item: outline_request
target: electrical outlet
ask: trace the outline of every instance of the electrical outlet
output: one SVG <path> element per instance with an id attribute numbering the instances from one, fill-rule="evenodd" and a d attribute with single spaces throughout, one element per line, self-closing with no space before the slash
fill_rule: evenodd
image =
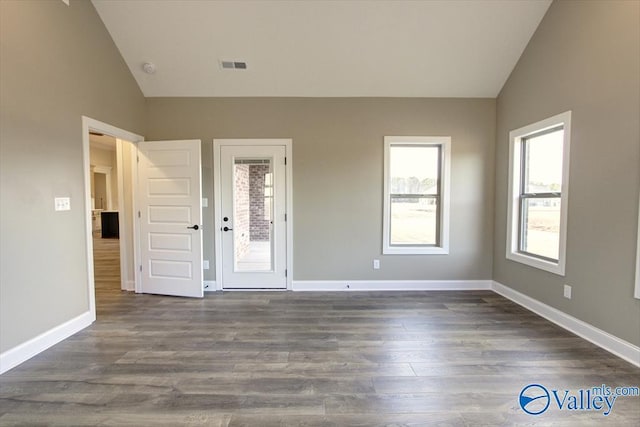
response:
<path id="1" fill-rule="evenodd" d="M 209 265 L 209 260 L 203 260 L 203 268 L 204 270 L 208 270 L 210 268 Z"/>
<path id="2" fill-rule="evenodd" d="M 378 259 L 374 259 L 373 262 L 373 269 L 380 269 L 380 260 Z"/>
<path id="3" fill-rule="evenodd" d="M 68 197 L 55 197 L 54 200 L 54 205 L 55 211 L 68 211 L 71 209 L 70 204 L 70 198 Z"/>
<path id="4" fill-rule="evenodd" d="M 571 299 L 572 297 L 572 287 L 569 285 L 565 284 L 564 287 L 564 297 L 568 299 Z"/>

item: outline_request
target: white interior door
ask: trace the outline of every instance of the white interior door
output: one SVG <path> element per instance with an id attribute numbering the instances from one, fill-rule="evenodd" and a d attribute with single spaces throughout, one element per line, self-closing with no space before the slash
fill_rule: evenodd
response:
<path id="1" fill-rule="evenodd" d="M 220 215 L 218 227 L 221 238 L 222 289 L 287 289 L 286 271 L 287 262 L 286 191 L 285 145 L 273 145 L 247 146 L 221 145 L 219 154 L 220 169 Z"/>
<path id="2" fill-rule="evenodd" d="M 183 141 L 148 141 L 138 143 L 139 154 L 138 173 L 138 204 L 140 224 L 141 290 L 146 293 L 192 297 L 203 297 L 202 267 L 201 206 L 201 140 L 185 140 Z"/>

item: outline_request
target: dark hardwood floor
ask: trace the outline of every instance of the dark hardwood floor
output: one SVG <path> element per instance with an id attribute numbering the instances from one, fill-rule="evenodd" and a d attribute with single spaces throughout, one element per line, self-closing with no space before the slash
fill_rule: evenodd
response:
<path id="1" fill-rule="evenodd" d="M 640 426 L 640 397 L 618 397 L 609 416 L 600 411 L 560 410 L 552 405 L 540 416 L 527 415 L 519 406 L 519 395 L 524 386 L 534 382 L 550 389 L 575 391 L 594 386 L 640 386 L 640 369 L 579 338 L 492 292 L 313 293 L 267 292 L 213 293 L 200 300 L 125 293 L 120 291 L 118 282 L 97 280 L 97 317 L 95 324 L 0 377 L 0 425 L 97 425 L 166 426 L 187 425 L 230 426 L 360 426 L 593 425 Z"/>

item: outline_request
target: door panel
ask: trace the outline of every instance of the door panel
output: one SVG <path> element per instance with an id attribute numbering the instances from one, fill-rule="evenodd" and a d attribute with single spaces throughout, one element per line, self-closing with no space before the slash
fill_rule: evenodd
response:
<path id="1" fill-rule="evenodd" d="M 220 146 L 221 198 L 222 282 L 223 289 L 286 289 L 286 196 L 285 155 L 286 151 L 284 146 L 226 146 Z"/>
<path id="2" fill-rule="evenodd" d="M 188 140 L 186 141 L 148 141 L 139 143 L 138 184 L 138 196 L 140 216 L 140 240 L 142 292 L 157 294 L 193 297 L 203 297 L 202 267 L 201 206 L 201 140 Z"/>

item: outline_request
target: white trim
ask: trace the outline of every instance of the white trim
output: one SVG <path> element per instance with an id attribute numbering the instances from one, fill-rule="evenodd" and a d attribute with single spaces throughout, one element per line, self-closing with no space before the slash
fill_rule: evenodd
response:
<path id="1" fill-rule="evenodd" d="M 293 207 L 293 164 L 292 139 L 287 139 L 285 146 L 285 153 L 287 161 L 285 167 L 286 205 L 287 220 L 286 253 L 287 258 L 286 262 L 287 274 L 286 278 L 287 286 L 287 290 L 291 290 L 293 287 L 293 223 L 294 216 Z"/>
<path id="2" fill-rule="evenodd" d="M 128 266 L 129 255 L 126 232 L 125 203 L 124 190 L 123 149 L 122 145 L 124 141 L 120 139 L 116 139 L 116 156 L 117 178 L 118 198 L 119 228 L 120 264 L 121 289 L 127 291 L 131 291 L 134 282 L 128 280 L 129 275 Z"/>
<path id="3" fill-rule="evenodd" d="M 144 140 L 144 137 L 85 116 L 82 116 L 83 172 L 84 179 L 85 207 L 86 260 L 87 264 L 87 278 L 89 305 L 89 311 L 94 321 L 96 315 L 95 300 L 95 286 L 93 260 L 93 241 L 91 213 L 92 213 L 90 175 L 91 171 L 90 158 L 90 137 L 89 132 L 94 131 L 109 135 L 118 139 L 126 140 L 135 143 Z M 120 235 L 120 249 L 126 244 L 125 239 L 126 236 Z M 134 265 L 137 265 L 137 254 L 134 254 Z M 135 239 L 135 221 L 134 222 L 134 235 L 130 237 Z M 139 279 L 136 275 L 136 284 L 139 283 Z M 134 194 L 134 207 L 135 205 L 135 192 Z"/>
<path id="4" fill-rule="evenodd" d="M 90 137 L 89 133 L 91 120 L 83 116 L 82 119 L 83 158 L 83 170 L 85 197 L 85 234 L 86 240 L 85 244 L 86 256 L 89 311 L 92 317 L 92 321 L 95 320 L 95 286 L 94 271 L 93 248 L 92 204 L 91 201 L 91 179 L 90 150 Z"/>
<path id="5" fill-rule="evenodd" d="M 636 265 L 635 280 L 635 286 L 634 297 L 640 300 L 640 206 L 639 207 L 639 216 L 638 220 L 637 239 Z M 640 205 L 640 201 L 639 204 Z"/>
<path id="6" fill-rule="evenodd" d="M 214 254 L 216 285 L 216 291 L 222 290 L 222 261 L 221 257 L 222 251 L 222 240 L 221 233 L 218 232 L 222 219 L 221 206 L 221 182 L 220 145 L 215 138 L 213 141 L 214 147 L 212 152 L 214 195 Z"/>
<path id="7" fill-rule="evenodd" d="M 565 276 L 567 229 L 569 184 L 571 125 L 571 111 L 567 111 L 535 123 L 514 130 L 509 133 L 508 211 L 507 216 L 506 259 L 518 262 L 563 276 Z M 561 206 L 560 215 L 559 258 L 557 263 L 521 253 L 518 246 L 520 180 L 521 172 L 521 142 L 524 137 L 562 124 L 564 127 L 562 181 Z"/>
<path id="8" fill-rule="evenodd" d="M 640 367 L 640 347 L 634 345 L 602 330 L 594 326 L 530 297 L 497 282 L 493 281 L 492 287 L 493 291 L 569 331 L 590 342 L 629 362 Z"/>
<path id="9" fill-rule="evenodd" d="M 451 137 L 445 136 L 430 137 L 418 136 L 385 136 L 384 140 L 383 203 L 383 254 L 424 254 L 428 255 L 435 254 L 449 254 L 450 204 L 450 192 L 451 146 Z M 439 235 L 440 246 L 402 246 L 392 246 L 390 242 L 390 209 L 389 186 L 390 162 L 390 147 L 395 144 L 425 146 L 442 146 L 441 159 L 441 174 L 440 215 L 439 220 L 440 226 Z"/>
<path id="10" fill-rule="evenodd" d="M 217 289 L 216 281 L 208 280 L 203 280 L 203 288 L 204 292 L 215 292 L 219 289 Z"/>
<path id="11" fill-rule="evenodd" d="M 433 291 L 491 290 L 493 281 L 489 280 L 294 280 L 292 291 L 312 291 L 316 292 L 337 291 Z"/>
<path id="12" fill-rule="evenodd" d="M 221 292 L 290 292 L 290 290 L 289 289 L 281 288 L 225 288 L 227 289 L 222 289 Z"/>
<path id="13" fill-rule="evenodd" d="M 0 354 L 0 374 L 6 372 L 74 334 L 90 325 L 95 319 L 95 314 L 88 311 L 80 315 L 49 330 L 19 345 Z"/>
<path id="14" fill-rule="evenodd" d="M 134 289 L 135 293 L 142 293 L 142 283 L 141 264 L 140 229 L 138 211 L 138 158 L 139 154 L 137 142 L 135 143 L 130 157 L 131 179 L 132 209 L 131 215 L 132 227 L 132 236 L 133 240 L 132 244 L 134 253 L 133 256 L 134 282 Z"/>
<path id="15" fill-rule="evenodd" d="M 292 139 L 288 138 L 278 139 L 263 139 L 213 139 L 214 147 L 212 152 L 214 188 L 214 245 L 215 249 L 216 283 L 215 290 L 223 290 L 222 269 L 222 257 L 217 255 L 222 253 L 222 237 L 219 231 L 222 223 L 221 202 L 221 173 L 220 154 L 222 145 L 249 146 L 271 146 L 276 145 L 285 146 L 285 158 L 287 159 L 285 167 L 286 191 L 286 212 L 287 216 L 286 233 L 286 267 L 287 271 L 286 282 L 286 289 L 290 291 L 293 287 L 293 194 L 293 167 Z"/>
<path id="16" fill-rule="evenodd" d="M 135 281 L 133 280 L 126 280 L 123 284 L 122 290 L 127 291 L 134 292 L 135 290 Z"/>

